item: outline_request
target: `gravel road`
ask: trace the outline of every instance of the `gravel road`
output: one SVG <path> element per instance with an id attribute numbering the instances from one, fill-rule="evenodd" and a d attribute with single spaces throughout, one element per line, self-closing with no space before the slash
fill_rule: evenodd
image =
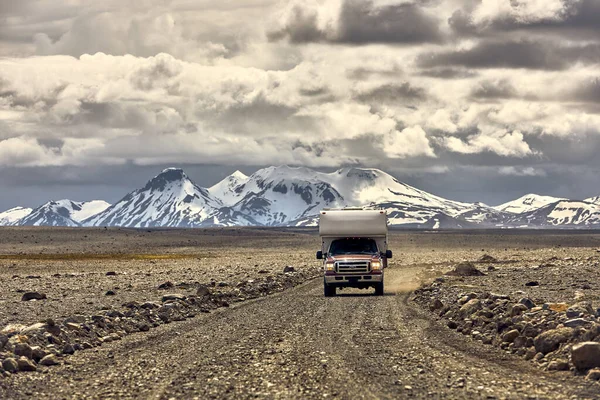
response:
<path id="1" fill-rule="evenodd" d="M 388 268 L 386 277 L 387 293 L 381 297 L 371 296 L 370 292 L 346 290 L 333 298 L 323 298 L 321 281 L 317 279 L 287 291 L 259 299 L 245 302 L 188 320 L 162 325 L 148 332 L 131 334 L 119 341 L 74 354 L 62 365 L 33 374 L 17 374 L 0 384 L 0 398 L 138 398 L 142 399 L 205 398 L 338 398 L 342 399 L 409 398 L 553 398 L 597 398 L 598 385 L 574 377 L 541 371 L 528 362 L 449 330 L 420 307 L 409 301 L 409 291 L 415 286 L 421 267 Z"/>

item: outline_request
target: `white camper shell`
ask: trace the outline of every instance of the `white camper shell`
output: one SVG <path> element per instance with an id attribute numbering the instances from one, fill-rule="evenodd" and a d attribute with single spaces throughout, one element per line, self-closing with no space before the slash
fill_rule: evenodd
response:
<path id="1" fill-rule="evenodd" d="M 319 216 L 319 233 L 321 241 L 321 250 L 317 252 L 317 258 L 323 260 L 324 276 L 324 293 L 325 297 L 334 296 L 337 288 L 353 287 L 362 289 L 369 288 L 375 288 L 375 295 L 382 295 L 384 287 L 384 269 L 387 265 L 387 260 L 392 257 L 392 252 L 388 248 L 388 235 L 387 216 L 385 211 L 376 209 L 347 208 L 343 209 L 323 209 Z"/>
<path id="2" fill-rule="evenodd" d="M 322 252 L 327 253 L 332 241 L 336 239 L 350 237 L 361 237 L 372 238 L 376 241 L 378 249 L 381 253 L 385 253 L 387 249 L 387 237 L 388 233 L 387 218 L 385 211 L 381 210 L 367 210 L 360 208 L 349 208 L 345 209 L 325 209 L 320 213 L 319 224 L 319 234 L 321 238 L 322 246 Z"/>

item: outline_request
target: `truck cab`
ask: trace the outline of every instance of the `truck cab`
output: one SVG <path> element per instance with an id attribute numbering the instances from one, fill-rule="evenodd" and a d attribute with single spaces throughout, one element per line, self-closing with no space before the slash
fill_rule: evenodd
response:
<path id="1" fill-rule="evenodd" d="M 322 210 L 319 216 L 319 233 L 321 241 L 321 249 L 317 253 L 317 259 L 323 260 L 324 282 L 324 293 L 326 297 L 335 296 L 337 288 L 351 287 L 363 289 L 374 288 L 376 295 L 384 295 L 384 270 L 387 266 L 388 259 L 392 257 L 392 252 L 387 247 L 388 233 L 386 212 L 382 210 L 367 210 L 360 208 L 346 208 L 344 209 L 328 209 Z"/>

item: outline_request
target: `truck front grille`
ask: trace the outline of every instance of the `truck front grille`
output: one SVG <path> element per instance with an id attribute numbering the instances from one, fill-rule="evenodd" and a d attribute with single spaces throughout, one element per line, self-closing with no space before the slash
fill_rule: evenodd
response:
<path id="1" fill-rule="evenodd" d="M 336 261 L 336 272 L 341 273 L 362 273 L 369 272 L 370 268 L 370 261 Z"/>

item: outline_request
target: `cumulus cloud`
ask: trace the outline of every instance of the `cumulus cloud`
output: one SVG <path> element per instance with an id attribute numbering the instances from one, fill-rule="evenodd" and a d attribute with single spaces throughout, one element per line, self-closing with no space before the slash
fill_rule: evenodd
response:
<path id="1" fill-rule="evenodd" d="M 447 137 L 442 140 L 444 146 L 449 150 L 453 152 L 465 154 L 472 154 L 488 152 L 494 153 L 501 156 L 516 157 L 521 158 L 533 154 L 533 152 L 527 142 L 524 141 L 524 137 L 521 132 L 516 131 L 512 132 L 496 132 L 488 134 L 481 133 L 476 135 L 469 136 L 465 141 L 455 137 Z"/>
<path id="2" fill-rule="evenodd" d="M 558 187 L 551 179 L 573 179 L 576 174 L 556 173 L 562 169 L 600 169 L 600 95 L 597 70 L 600 63 L 599 8 L 597 0 L 382 0 L 230 1 L 186 0 L 129 2 L 119 0 L 62 2 L 40 0 L 14 2 L 0 9 L 0 145 L 0 169 L 20 170 L 101 168 L 109 172 L 103 177 L 111 180 L 116 168 L 164 166 L 173 163 L 252 167 L 283 163 L 328 168 L 351 164 L 375 166 L 417 179 L 414 183 L 428 188 L 428 177 L 442 175 L 431 188 L 456 194 L 452 188 L 467 184 L 461 176 L 477 177 L 476 169 L 486 170 L 486 181 L 506 183 L 513 179 Z"/>

